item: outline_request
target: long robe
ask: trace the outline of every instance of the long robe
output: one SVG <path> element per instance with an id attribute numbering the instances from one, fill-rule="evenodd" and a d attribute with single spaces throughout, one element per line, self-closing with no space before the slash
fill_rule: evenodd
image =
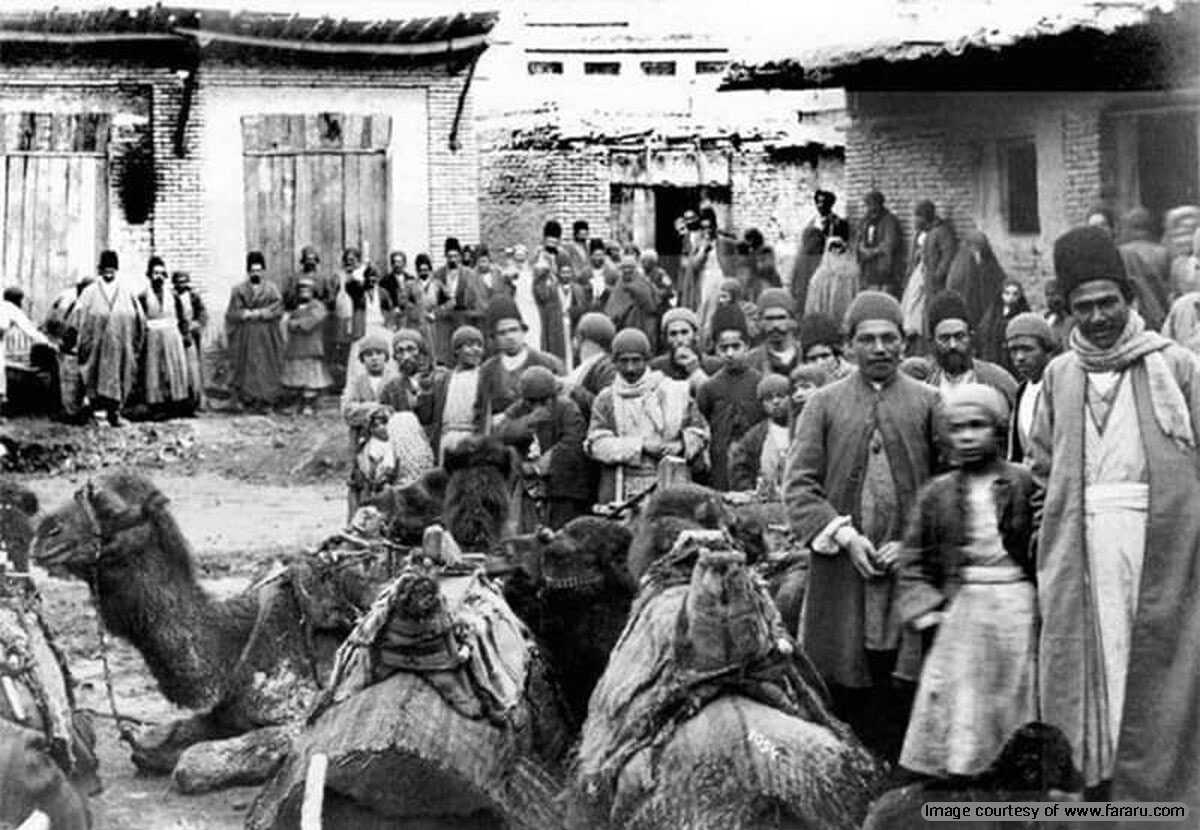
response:
<path id="1" fill-rule="evenodd" d="M 1161 431 L 1150 403 L 1150 376 L 1143 360 L 1128 367 L 1125 383 L 1131 382 L 1148 473 L 1150 495 L 1143 562 L 1113 779 L 1112 800 L 1182 800 L 1194 811 L 1200 808 L 1200 619 L 1200 459 L 1198 450 L 1181 447 Z M 1084 487 L 1087 379 L 1077 355 L 1069 351 L 1048 365 L 1032 439 L 1033 474 L 1044 488 L 1044 505 L 1038 552 L 1038 595 L 1042 620 L 1039 650 L 1041 720 L 1062 729 L 1074 749 L 1076 765 L 1082 769 L 1089 664 L 1097 657 L 1093 637 L 1096 621 L 1086 585 Z M 1188 407 L 1193 434 L 1200 434 L 1200 363 L 1185 349 L 1173 345 L 1161 351 Z"/>
<path id="2" fill-rule="evenodd" d="M 722 492 L 731 489 L 728 462 L 730 448 L 733 442 L 744 435 L 766 416 L 755 390 L 763 375 L 750 367 L 735 373 L 723 367 L 717 374 L 701 385 L 697 397 L 697 408 L 709 423 L 712 438 L 711 449 L 712 470 L 709 485 Z"/>
<path id="3" fill-rule="evenodd" d="M 136 379 L 138 354 L 145 327 L 144 313 L 133 295 L 119 280 L 114 280 L 112 298 L 106 297 L 99 280 L 85 287 L 76 303 L 68 325 L 79 332 L 78 349 L 81 375 L 88 394 L 93 400 L 98 397 L 123 402 L 133 387 Z"/>
<path id="4" fill-rule="evenodd" d="M 145 311 L 147 326 L 144 355 L 144 376 L 146 403 L 153 404 L 188 400 L 189 395 L 188 364 L 185 344 L 180 328 L 181 316 L 176 295 L 164 285 L 161 289 L 161 295 L 151 289 L 139 297 Z"/>
<path id="5" fill-rule="evenodd" d="M 962 296 L 967 308 L 969 328 L 977 331 L 980 324 L 992 306 L 998 303 L 1007 276 L 996 259 L 986 235 L 978 231 L 970 231 L 965 235 L 950 264 L 946 282 L 946 289 L 956 292 Z"/>
<path id="6" fill-rule="evenodd" d="M 937 391 L 901 373 L 878 391 L 859 371 L 816 392 L 803 409 L 792 446 L 784 498 L 790 522 L 801 544 L 808 545 L 837 518 L 848 515 L 856 528 L 862 530 L 862 496 L 873 431 L 879 431 L 895 485 L 894 495 L 901 522 L 908 515 L 920 488 L 934 471 Z M 865 688 L 871 685 L 867 663 L 866 584 L 844 551 L 833 555 L 816 555 L 811 558 L 809 584 L 801 622 L 802 642 L 811 659 L 827 682 L 851 688 Z"/>
<path id="7" fill-rule="evenodd" d="M 233 288 L 226 315 L 232 372 L 231 383 L 244 400 L 273 402 L 281 389 L 284 343 L 279 321 L 283 313 L 283 303 L 279 290 L 271 283 L 265 280 L 257 284 L 244 282 Z M 251 312 L 259 312 L 263 316 L 252 318 L 246 316 Z"/>

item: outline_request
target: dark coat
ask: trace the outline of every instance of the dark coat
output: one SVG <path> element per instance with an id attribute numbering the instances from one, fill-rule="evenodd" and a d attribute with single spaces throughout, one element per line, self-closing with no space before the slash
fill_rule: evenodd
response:
<path id="1" fill-rule="evenodd" d="M 873 430 L 878 427 L 894 478 L 900 515 L 907 516 L 922 486 L 934 472 L 937 459 L 936 417 L 939 395 L 935 389 L 901 373 L 879 391 L 858 371 L 815 392 L 802 411 L 789 457 L 789 469 L 784 498 L 790 522 L 800 544 L 807 545 L 836 518 L 849 515 L 857 528 L 862 526 L 861 498 Z M 870 685 L 864 641 L 864 582 L 845 553 L 830 556 L 816 555 L 811 558 L 809 584 L 802 620 L 803 641 L 810 657 L 827 682 L 858 689 Z"/>
<path id="2" fill-rule="evenodd" d="M 945 221 L 939 218 L 926 230 L 922 246 L 918 248 L 914 245 L 909 264 L 910 275 L 917 264 L 918 260 L 924 264 L 924 274 L 926 289 L 926 297 L 930 299 L 946 288 L 950 268 L 957 250 L 957 241 L 952 227 Z"/>
<path id="3" fill-rule="evenodd" d="M 730 491 L 748 491 L 756 488 L 761 465 L 761 457 L 770 421 L 764 419 L 754 426 L 739 440 L 735 440 L 729 452 L 728 469 L 728 486 Z"/>
<path id="4" fill-rule="evenodd" d="M 484 408 L 484 420 L 489 423 L 493 416 L 502 413 L 521 398 L 518 388 L 519 375 L 526 369 L 535 366 L 541 366 L 560 376 L 566 374 L 562 362 L 555 356 L 530 348 L 525 363 L 515 371 L 509 372 L 503 366 L 500 355 L 495 355 L 484 362 L 480 369 L 479 386 L 480 403 Z"/>
<path id="5" fill-rule="evenodd" d="M 900 557 L 897 599 L 903 621 L 909 624 L 927 612 L 941 609 L 951 601 L 961 585 L 961 571 L 967 539 L 965 475 L 957 470 L 937 477 L 922 488 L 916 508 L 909 520 Z M 1001 538 L 1006 552 L 1022 567 L 1030 581 L 1036 579 L 1031 546 L 1035 533 L 1035 520 L 1032 502 L 1034 487 L 1032 475 L 1025 467 L 1001 461 L 993 489 Z"/>
<path id="6" fill-rule="evenodd" d="M 724 368 L 700 386 L 696 399 L 698 408 L 709 423 L 712 435 L 710 454 L 712 468 L 710 486 L 719 491 L 729 490 L 728 460 L 730 445 L 738 437 L 745 434 L 750 428 L 764 419 L 765 415 L 757 396 L 757 386 L 763 375 L 755 370 L 749 368 L 735 374 Z"/>
<path id="7" fill-rule="evenodd" d="M 419 421 L 425 426 L 431 445 L 436 456 L 440 443 L 440 435 L 446 402 L 449 383 L 453 370 L 440 368 L 435 369 L 430 382 L 428 396 L 419 398 L 419 403 L 415 410 Z M 475 431 L 483 435 L 488 420 L 482 396 L 483 383 L 481 371 L 476 397 L 475 410 Z"/>
<path id="8" fill-rule="evenodd" d="M 592 404 L 598 394 L 612 383 L 616 375 L 616 371 L 610 356 L 606 354 L 594 362 L 571 392 L 571 397 L 579 407 L 586 422 L 590 420 L 590 413 Z"/>
<path id="9" fill-rule="evenodd" d="M 900 224 L 895 215 L 885 209 L 875 219 L 865 219 L 859 229 L 855 249 L 860 268 L 860 284 L 863 289 L 873 286 L 885 286 L 887 290 L 898 296 L 905 274 L 905 244 Z"/>
<path id="10" fill-rule="evenodd" d="M 800 345 L 797 341 L 795 345 L 795 352 L 791 361 L 786 364 L 779 363 L 774 357 L 768 346 L 764 343 L 749 351 L 747 358 L 747 364 L 764 376 L 771 374 L 779 374 L 789 378 L 792 371 L 803 362 Z"/>
<path id="11" fill-rule="evenodd" d="M 804 315 L 809 283 L 823 259 L 829 237 L 837 236 L 850 244 L 850 224 L 844 219 L 831 212 L 827 217 L 815 216 L 802 231 L 793 266 L 790 287 L 794 302 L 795 313 L 799 317 Z"/>
<path id="12" fill-rule="evenodd" d="M 1017 424 L 1017 415 L 1024 395 L 1028 389 L 1028 381 L 1022 381 L 1019 385 L 1015 394 L 1011 409 L 1011 414 L 1008 432 L 1008 461 L 1015 463 L 1022 463 L 1028 453 L 1028 448 L 1022 445 Z"/>
<path id="13" fill-rule="evenodd" d="M 978 382 L 996 389 L 1004 396 L 1010 407 L 1010 412 L 1013 405 L 1018 385 L 1011 374 L 1001 366 L 979 358 L 974 358 L 971 363 Z M 930 360 L 930 373 L 925 382 L 935 388 L 939 386 L 944 372 L 936 361 Z"/>
<path id="14" fill-rule="evenodd" d="M 532 409 L 526 401 L 520 399 L 506 410 L 504 423 L 498 428 L 497 435 L 504 442 L 525 451 L 536 436 L 543 457 L 537 463 L 546 479 L 547 492 L 550 499 L 567 499 L 591 504 L 595 498 L 595 492 L 589 485 L 588 467 L 590 463 L 583 451 L 583 442 L 586 435 L 586 424 L 576 404 L 568 398 L 559 396 L 550 404 L 550 418 L 532 424 L 529 419 Z"/>

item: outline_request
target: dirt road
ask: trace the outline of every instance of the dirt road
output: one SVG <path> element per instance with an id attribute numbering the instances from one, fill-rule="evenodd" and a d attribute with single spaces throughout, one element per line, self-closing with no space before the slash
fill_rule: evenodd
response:
<path id="1" fill-rule="evenodd" d="M 196 554 L 205 589 L 222 596 L 244 589 L 255 566 L 271 555 L 316 544 L 342 526 L 345 515 L 344 476 L 332 472 L 320 480 L 288 485 L 286 473 L 306 461 L 305 445 L 311 446 L 313 433 L 344 442 L 345 432 L 334 416 L 327 416 L 317 422 L 298 425 L 289 419 L 209 418 L 159 429 L 165 438 L 181 432 L 200 449 L 188 463 L 168 464 L 149 473 L 171 501 L 170 507 Z M 243 827 L 245 813 L 257 788 L 240 788 L 204 796 L 182 796 L 173 789 L 169 777 L 143 777 L 136 772 L 109 716 L 98 645 L 97 620 L 84 585 L 38 574 L 48 620 L 58 637 L 76 681 L 79 705 L 102 714 L 96 718 L 104 793 L 92 800 L 98 830 L 232 830 Z M 148 721 L 163 721 L 186 714 L 163 699 L 139 655 L 128 646 L 108 640 L 118 708 L 122 714 Z M 16 476 L 39 496 L 43 510 L 54 509 L 98 470 L 74 474 L 24 475 Z M 286 446 L 278 447 L 279 436 L 285 436 Z"/>

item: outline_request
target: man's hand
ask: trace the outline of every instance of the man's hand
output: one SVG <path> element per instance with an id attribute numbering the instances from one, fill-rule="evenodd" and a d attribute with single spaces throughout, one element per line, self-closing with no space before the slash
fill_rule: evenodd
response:
<path id="1" fill-rule="evenodd" d="M 874 545 L 866 537 L 859 533 L 855 533 L 844 546 L 846 552 L 855 568 L 864 579 L 876 578 L 884 575 L 884 571 L 878 569 L 875 564 L 877 555 Z"/>
<path id="2" fill-rule="evenodd" d="M 655 459 L 659 458 L 667 451 L 667 444 L 655 434 L 643 439 L 642 451 L 648 456 Z"/>
<path id="3" fill-rule="evenodd" d="M 897 566 L 902 548 L 902 543 L 898 541 L 890 541 L 883 545 L 877 550 L 875 561 L 877 566 L 887 571 L 891 571 Z"/>
<path id="4" fill-rule="evenodd" d="M 676 349 L 675 356 L 676 363 L 690 376 L 696 369 L 700 368 L 700 360 L 695 350 L 689 347 L 683 346 Z"/>

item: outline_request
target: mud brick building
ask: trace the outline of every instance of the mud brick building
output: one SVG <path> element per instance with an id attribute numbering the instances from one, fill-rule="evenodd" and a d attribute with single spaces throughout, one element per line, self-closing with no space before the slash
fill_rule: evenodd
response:
<path id="1" fill-rule="evenodd" d="M 477 152 L 472 120 L 471 80 L 497 15 L 488 13 L 417 19 L 351 21 L 280 14 L 219 12 L 157 6 L 137 11 L 118 10 L 0 14 L 0 259 L 4 284 L 24 287 L 38 318 L 58 292 L 94 268 L 99 249 L 117 249 L 124 277 L 139 278 L 151 253 L 164 257 L 170 269 L 188 270 L 215 312 L 214 336 L 232 285 L 243 277 L 246 250 L 263 249 L 273 279 L 293 270 L 301 245 L 315 244 L 326 268 L 336 265 L 343 247 L 358 244 L 374 261 L 385 262 L 388 249 L 416 251 L 437 247 L 446 235 L 477 236 Z"/>
<path id="2" fill-rule="evenodd" d="M 974 227 L 985 231 L 1007 272 L 1022 277 L 1036 302 L 1041 282 L 1052 273 L 1052 244 L 1057 235 L 1083 221 L 1094 206 L 1103 205 L 1119 213 L 1143 205 L 1158 217 L 1173 207 L 1200 203 L 1200 3 L 1081 3 L 1078 11 L 1047 17 L 1023 4 L 996 4 L 974 0 L 954 8 L 969 21 L 964 24 L 921 12 L 932 3 L 910 2 L 891 39 L 735 65 L 725 80 L 728 89 L 845 87 L 851 124 L 846 137 L 846 189 L 857 212 L 864 192 L 878 187 L 910 232 L 913 203 L 929 197 L 960 232 Z"/>

